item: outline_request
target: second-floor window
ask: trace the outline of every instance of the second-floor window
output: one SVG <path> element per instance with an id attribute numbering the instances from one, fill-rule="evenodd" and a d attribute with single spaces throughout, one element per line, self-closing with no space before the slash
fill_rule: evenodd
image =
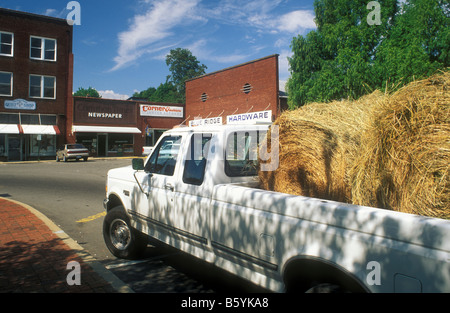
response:
<path id="1" fill-rule="evenodd" d="M 0 32 L 0 55 L 3 56 L 13 56 L 13 52 L 14 36 L 12 33 L 6 32 Z"/>
<path id="2" fill-rule="evenodd" d="M 30 39 L 30 58 L 32 59 L 50 61 L 56 61 L 56 53 L 57 43 L 55 39 L 44 38 L 40 37 L 33 37 L 33 35 Z"/>
<path id="3" fill-rule="evenodd" d="M 56 97 L 55 91 L 56 89 L 56 77 L 51 76 L 30 75 L 30 79 L 29 92 L 30 97 L 34 98 L 55 99 Z"/>
<path id="4" fill-rule="evenodd" d="M 12 88 L 13 74 L 8 72 L 0 72 L 0 96 L 12 96 Z"/>

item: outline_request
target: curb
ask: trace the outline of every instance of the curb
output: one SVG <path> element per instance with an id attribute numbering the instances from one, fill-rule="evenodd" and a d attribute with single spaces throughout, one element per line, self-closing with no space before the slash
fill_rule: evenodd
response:
<path id="1" fill-rule="evenodd" d="M 108 160 L 123 160 L 127 159 L 142 158 L 144 159 L 148 156 L 129 156 L 125 157 L 90 157 L 88 161 L 86 162 L 89 162 L 89 160 L 94 161 L 98 161 L 103 160 L 101 161 Z M 0 160 L 0 165 L 13 164 L 24 164 L 43 163 L 48 163 L 57 162 L 54 160 L 33 160 L 31 161 L 14 161 L 6 162 L 8 161 L 2 162 Z M 80 162 L 83 163 L 84 161 Z"/>
<path id="2" fill-rule="evenodd" d="M 61 229 L 48 218 L 43 214 L 32 207 L 28 205 L 12 199 L 2 198 L 3 199 L 12 202 L 23 207 L 27 209 L 32 213 L 38 218 L 71 249 L 88 265 L 101 277 L 113 287 L 117 292 L 122 293 L 134 293 L 134 291 L 116 276 L 108 270 L 98 261 L 88 253 L 77 243 L 71 238 Z"/>

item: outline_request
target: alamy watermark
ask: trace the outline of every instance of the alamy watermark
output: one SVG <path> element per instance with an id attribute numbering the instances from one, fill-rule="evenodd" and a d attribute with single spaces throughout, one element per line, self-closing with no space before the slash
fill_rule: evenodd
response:
<path id="1" fill-rule="evenodd" d="M 66 20 L 69 25 L 81 25 L 81 6 L 79 2 L 77 1 L 71 1 L 67 4 L 66 9 L 70 11 L 66 16 Z"/>
<path id="2" fill-rule="evenodd" d="M 377 1 L 371 1 L 367 4 L 366 8 L 367 10 L 371 10 L 367 16 L 366 20 L 368 25 L 381 25 L 381 6 L 379 2 Z"/>
<path id="3" fill-rule="evenodd" d="M 66 278 L 66 281 L 69 286 L 72 286 L 77 285 L 77 286 L 81 285 L 81 267 L 79 263 L 75 261 L 72 261 L 67 264 L 66 268 L 67 270 L 71 270 L 68 274 Z"/>
<path id="4" fill-rule="evenodd" d="M 366 283 L 371 286 L 376 285 L 378 286 L 381 285 L 381 266 L 379 262 L 375 261 L 371 261 L 367 263 L 366 269 L 370 271 L 367 275 L 366 278 Z"/>

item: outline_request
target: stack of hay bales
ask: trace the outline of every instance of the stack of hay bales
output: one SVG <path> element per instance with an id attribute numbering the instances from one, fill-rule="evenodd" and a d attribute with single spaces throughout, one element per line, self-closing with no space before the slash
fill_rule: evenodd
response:
<path id="1" fill-rule="evenodd" d="M 361 154 L 355 161 L 351 170 L 352 182 L 352 199 L 355 204 L 366 205 L 427 216 L 450 219 L 450 88 L 450 72 L 433 76 L 428 79 L 411 83 L 398 91 L 381 103 L 373 113 L 362 139 Z"/>
<path id="2" fill-rule="evenodd" d="M 359 153 L 362 130 L 361 125 L 365 125 L 373 106 L 384 98 L 383 94 L 377 91 L 356 101 L 336 101 L 329 103 L 312 103 L 304 106 L 294 111 L 283 112 L 273 125 L 279 125 L 279 166 L 275 171 L 269 172 L 260 171 L 259 176 L 262 189 L 300 195 L 344 202 L 351 202 L 351 184 L 349 172 L 355 158 Z M 260 159 L 267 159 L 266 155 Z M 269 146 L 275 144 L 269 142 Z"/>
<path id="3" fill-rule="evenodd" d="M 294 111 L 285 112 L 275 121 L 275 125 L 279 125 L 279 168 L 272 172 L 259 172 L 260 184 L 263 189 L 388 209 L 435 217 L 450 218 L 450 181 L 449 177 L 450 151 L 450 102 L 449 95 L 450 73 L 444 73 L 425 80 L 413 82 L 390 96 L 377 92 L 354 101 L 337 101 L 330 103 L 314 103 L 306 105 Z"/>

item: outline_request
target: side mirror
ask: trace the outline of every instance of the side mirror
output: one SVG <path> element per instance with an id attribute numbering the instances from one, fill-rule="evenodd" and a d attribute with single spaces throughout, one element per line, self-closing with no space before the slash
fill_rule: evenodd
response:
<path id="1" fill-rule="evenodd" d="M 134 158 L 136 159 L 132 159 L 132 166 L 133 170 L 140 171 L 140 170 L 144 170 L 144 160 L 140 158 Z"/>

